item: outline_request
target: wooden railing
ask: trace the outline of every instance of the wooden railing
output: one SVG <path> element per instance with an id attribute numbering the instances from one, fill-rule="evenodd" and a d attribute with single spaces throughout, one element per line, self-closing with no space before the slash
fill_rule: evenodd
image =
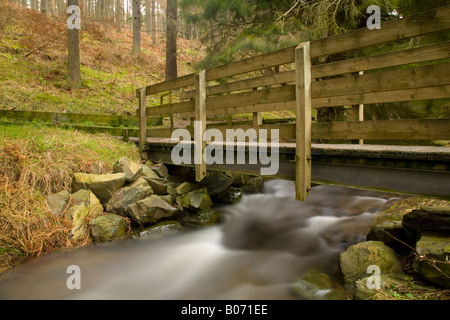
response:
<path id="1" fill-rule="evenodd" d="M 138 89 L 140 126 L 140 148 L 144 152 L 148 137 L 170 137 L 174 129 L 173 122 L 170 128 L 147 130 L 145 118 L 149 116 L 175 115 L 204 123 L 211 117 L 253 113 L 253 125 L 239 127 L 245 130 L 250 128 L 261 129 L 279 129 L 279 139 L 295 140 L 297 151 L 297 199 L 305 200 L 310 189 L 311 139 L 370 140 L 450 140 L 450 119 L 431 119 L 362 121 L 362 109 L 365 104 L 389 103 L 450 98 L 450 41 L 415 46 L 409 49 L 345 59 L 341 59 L 345 53 L 355 57 L 355 51 L 362 55 L 363 49 L 450 30 L 450 6 L 445 6 L 422 14 L 384 23 L 379 30 L 359 29 L 355 31 L 330 37 L 224 65 Z M 311 121 L 311 109 L 338 106 L 353 107 L 354 121 L 339 121 L 316 123 Z M 296 110 L 296 123 L 279 125 L 261 123 L 261 112 Z M 146 96 L 163 94 L 174 92 L 169 103 L 153 106 L 146 106 Z M 196 166 L 197 180 L 201 180 L 207 171 L 204 163 Z M 341 58 L 335 62 L 322 62 L 332 60 L 337 54 Z M 216 127 L 224 132 L 229 126 Z"/>
<path id="2" fill-rule="evenodd" d="M 52 126 L 68 127 L 91 133 L 103 133 L 112 135 L 118 137 L 123 137 L 123 141 L 127 141 L 132 137 L 139 137 L 139 118 L 135 116 L 124 116 L 100 114 L 59 113 L 51 112 L 26 111 L 4 110 L 0 110 L 0 123 L 27 123 L 32 122 Z M 159 126 L 163 123 L 161 117 L 147 117 L 147 126 Z"/>

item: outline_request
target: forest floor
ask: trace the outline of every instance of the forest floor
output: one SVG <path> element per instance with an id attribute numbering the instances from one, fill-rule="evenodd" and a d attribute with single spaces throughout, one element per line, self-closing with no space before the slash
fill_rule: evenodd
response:
<path id="1" fill-rule="evenodd" d="M 39 111 L 96 114 L 134 115 L 137 108 L 136 89 L 151 84 L 164 81 L 165 67 L 165 41 L 164 34 L 157 34 L 157 45 L 152 45 L 151 36 L 142 31 L 141 38 L 141 54 L 135 55 L 131 54 L 132 42 L 132 31 L 124 26 L 119 34 L 115 25 L 100 24 L 83 20 L 80 32 L 80 57 L 83 85 L 79 88 L 70 88 L 67 83 L 67 29 L 65 18 L 48 15 L 44 18 L 41 13 L 3 0 L 0 4 L 0 87 L 0 109 L 13 110 Z M 180 76 L 194 72 L 194 66 L 203 56 L 204 50 L 199 42 L 179 38 L 177 43 L 178 47 L 178 72 Z"/>

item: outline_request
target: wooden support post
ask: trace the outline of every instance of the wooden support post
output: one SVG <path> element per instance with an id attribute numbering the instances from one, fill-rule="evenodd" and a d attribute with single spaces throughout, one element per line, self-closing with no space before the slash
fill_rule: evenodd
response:
<path id="1" fill-rule="evenodd" d="M 194 153 L 195 168 L 196 174 L 196 181 L 201 182 L 206 175 L 206 164 L 203 157 L 204 152 L 206 145 L 203 139 L 204 132 L 206 131 L 206 70 L 201 70 L 196 76 L 195 103 L 195 105 L 194 146 L 195 144 Z"/>
<path id="2" fill-rule="evenodd" d="M 296 93 L 296 199 L 302 201 L 306 200 L 311 189 L 311 70 L 310 47 L 310 42 L 306 42 L 301 44 L 296 48 L 295 53 Z"/>
<path id="3" fill-rule="evenodd" d="M 146 98 L 146 88 L 142 88 L 140 92 L 139 103 L 139 148 L 141 159 L 142 160 L 146 160 L 148 159 L 148 155 L 147 155 L 145 150 L 147 141 L 147 121 Z"/>
<path id="4" fill-rule="evenodd" d="M 357 105 L 353 105 L 352 108 L 352 121 L 356 121 L 360 122 L 364 121 L 364 104 L 361 104 Z M 352 140 L 352 143 L 355 144 L 364 144 L 364 140 L 362 139 L 358 139 L 360 140 Z M 359 75 L 363 75 L 365 71 L 361 71 L 360 70 Z"/>

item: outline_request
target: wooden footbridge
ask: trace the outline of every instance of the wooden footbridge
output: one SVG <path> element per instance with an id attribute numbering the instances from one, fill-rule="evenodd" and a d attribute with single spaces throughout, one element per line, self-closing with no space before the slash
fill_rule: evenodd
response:
<path id="1" fill-rule="evenodd" d="M 375 107 L 389 103 L 390 108 L 396 108 L 396 103 L 442 99 L 448 105 L 450 94 L 450 41 L 431 42 L 429 35 L 445 33 L 446 37 L 434 37 L 450 39 L 450 5 L 417 15 L 384 23 L 379 30 L 359 29 L 355 31 L 301 44 L 297 46 L 235 62 L 138 89 L 140 126 L 139 143 L 143 158 L 174 164 L 171 153 L 175 146 L 180 146 L 180 136 L 184 145 L 194 145 L 193 158 L 199 161 L 182 165 L 195 167 L 198 182 L 205 177 L 207 169 L 233 171 L 257 175 L 268 164 L 249 161 L 254 154 L 267 147 L 279 160 L 279 170 L 272 177 L 296 180 L 296 196 L 298 200 L 306 200 L 312 183 L 343 185 L 445 198 L 450 199 L 450 147 L 425 147 L 423 141 L 450 140 L 450 120 L 443 115 L 433 119 L 374 120 L 364 121 L 364 105 Z M 245 151 L 247 162 L 227 164 L 225 152 L 216 154 L 216 159 L 223 157 L 224 161 L 208 164 L 202 156 L 209 147 L 219 143 L 210 137 L 225 136 L 233 130 L 242 129 L 247 137 L 235 143 L 236 137 L 223 143 L 225 150 Z M 315 110 L 332 107 L 345 107 L 349 112 L 348 121 L 321 122 L 313 118 Z M 262 115 L 266 112 L 294 110 L 295 121 L 287 123 L 264 123 Z M 170 116 L 170 127 L 159 129 L 147 129 L 147 116 Z M 253 123 L 242 125 L 233 124 L 233 114 L 253 114 Z M 362 144 L 362 141 L 399 141 L 410 146 L 375 145 Z M 176 119 L 187 119 L 189 138 L 180 134 Z M 162 102 L 158 105 L 147 105 L 148 96 Z M 229 120 L 221 125 L 213 123 L 218 116 Z M 394 50 L 406 42 L 409 49 Z M 322 144 L 323 141 L 339 141 L 339 144 Z"/>

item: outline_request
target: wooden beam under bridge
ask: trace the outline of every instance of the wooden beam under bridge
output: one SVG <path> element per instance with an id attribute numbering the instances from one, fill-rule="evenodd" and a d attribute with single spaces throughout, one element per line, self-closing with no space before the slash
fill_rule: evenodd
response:
<path id="1" fill-rule="evenodd" d="M 366 189 L 431 197 L 450 199 L 450 148 L 434 147 L 382 146 L 368 145 L 342 145 L 312 144 L 312 183 L 336 185 Z M 267 177 L 296 181 L 295 144 L 281 143 L 278 148 L 279 168 L 277 174 Z M 168 139 L 150 139 L 147 148 L 148 158 L 153 161 L 160 161 L 167 164 L 173 164 L 171 157 L 172 149 L 177 143 Z M 224 164 L 212 164 L 207 166 L 208 170 L 228 171 L 252 175 L 260 175 L 261 168 L 269 166 L 260 164 L 248 164 L 250 147 L 246 146 L 246 164 L 226 164 L 224 153 Z M 182 164 L 180 165 L 195 168 L 194 164 Z"/>

